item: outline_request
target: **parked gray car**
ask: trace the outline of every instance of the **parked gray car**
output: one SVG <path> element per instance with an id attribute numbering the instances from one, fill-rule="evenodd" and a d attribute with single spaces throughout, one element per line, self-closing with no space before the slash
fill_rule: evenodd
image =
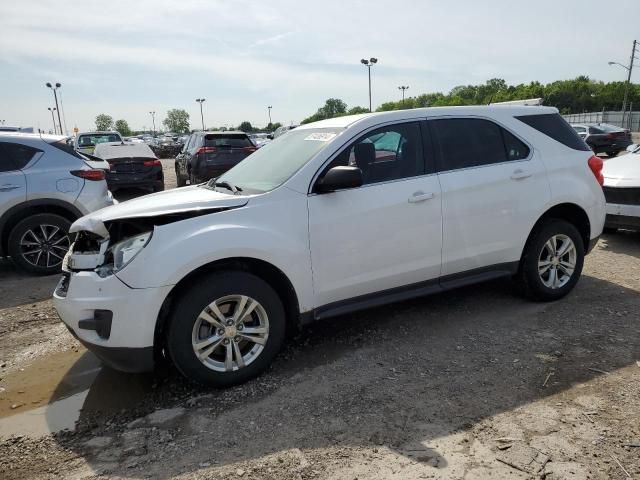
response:
<path id="1" fill-rule="evenodd" d="M 70 245 L 68 230 L 72 222 L 84 215 L 115 203 L 105 181 L 105 162 L 92 160 L 77 152 L 67 143 L 67 137 L 60 136 L 12 133 L 0 133 L 0 256 L 9 256 L 20 269 L 37 274 L 52 274 L 60 271 L 63 259 Z"/>

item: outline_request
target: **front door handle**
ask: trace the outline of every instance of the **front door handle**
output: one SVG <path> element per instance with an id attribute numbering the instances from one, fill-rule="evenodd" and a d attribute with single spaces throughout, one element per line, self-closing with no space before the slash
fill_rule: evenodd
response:
<path id="1" fill-rule="evenodd" d="M 1 186 L 0 187 L 0 192 L 2 192 L 14 190 L 22 187 L 20 186 L 22 185 L 5 184 Z"/>
<path id="2" fill-rule="evenodd" d="M 513 180 L 519 180 L 527 178 L 533 175 L 531 173 L 521 169 L 516 169 L 513 173 L 510 178 Z"/>
<path id="3" fill-rule="evenodd" d="M 418 191 L 413 194 L 408 200 L 409 203 L 416 203 L 428 200 L 434 198 L 434 193 L 425 193 L 421 191 Z"/>

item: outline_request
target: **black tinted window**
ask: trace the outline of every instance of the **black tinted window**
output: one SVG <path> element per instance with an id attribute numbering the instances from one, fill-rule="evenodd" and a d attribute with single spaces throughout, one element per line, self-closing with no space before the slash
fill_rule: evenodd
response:
<path id="1" fill-rule="evenodd" d="M 530 115 L 514 117 L 524 123 L 568 147 L 576 150 L 589 151 L 589 147 L 580 137 L 570 125 L 558 114 L 544 114 L 542 115 Z"/>
<path id="2" fill-rule="evenodd" d="M 218 147 L 229 147 L 238 148 L 249 147 L 254 146 L 248 137 L 248 136 L 240 134 L 231 134 L 227 135 L 209 135 L 205 137 L 205 146 Z"/>
<path id="3" fill-rule="evenodd" d="M 507 156 L 508 160 L 518 160 L 527 158 L 529 156 L 530 150 L 528 146 L 521 141 L 508 131 L 504 129 L 501 129 L 504 141 Z"/>
<path id="4" fill-rule="evenodd" d="M 62 140 L 50 143 L 50 145 L 71 155 L 77 158 L 84 160 L 84 157 L 81 156 L 73 147 L 74 146 L 69 145 L 66 140 Z"/>
<path id="5" fill-rule="evenodd" d="M 370 184 L 410 177 L 424 174 L 424 162 L 420 127 L 418 123 L 405 123 L 381 128 L 365 135 L 349 146 L 334 159 L 329 168 L 341 165 L 350 165 L 359 167 L 363 174 L 364 184 Z"/>
<path id="6" fill-rule="evenodd" d="M 24 168 L 38 151 L 40 150 L 20 144 L 14 143 L 0 143 L 0 171 L 10 171 Z"/>
<path id="7" fill-rule="evenodd" d="M 431 121 L 437 137 L 440 152 L 438 164 L 438 171 L 445 171 L 497 163 L 508 161 L 503 139 L 502 128 L 490 121 L 480 119 L 460 118 L 458 119 L 444 119 Z"/>

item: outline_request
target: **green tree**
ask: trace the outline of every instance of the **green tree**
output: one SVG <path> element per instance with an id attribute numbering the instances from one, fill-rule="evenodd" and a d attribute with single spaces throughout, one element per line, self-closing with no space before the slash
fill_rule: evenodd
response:
<path id="1" fill-rule="evenodd" d="M 253 131 L 253 128 L 250 122 L 246 121 L 244 121 L 238 126 L 238 130 L 248 133 Z"/>
<path id="2" fill-rule="evenodd" d="M 319 108 L 315 114 L 305 119 L 301 122 L 302 124 L 309 123 L 325 119 L 332 118 L 343 115 L 347 114 L 347 106 L 345 102 L 340 99 L 335 98 L 331 98 L 326 100 L 325 105 Z"/>
<path id="3" fill-rule="evenodd" d="M 114 125 L 113 119 L 110 115 L 102 114 L 98 114 L 95 120 L 96 130 L 99 131 L 108 131 L 113 129 L 113 123 Z"/>
<path id="4" fill-rule="evenodd" d="M 347 112 L 348 115 L 352 115 L 359 114 L 367 113 L 369 112 L 368 108 L 357 106 L 350 108 Z"/>
<path id="5" fill-rule="evenodd" d="M 126 120 L 122 119 L 115 121 L 115 130 L 119 132 L 122 136 L 131 136 L 132 133 L 130 129 Z"/>
<path id="6" fill-rule="evenodd" d="M 189 133 L 189 115 L 186 110 L 182 109 L 172 109 L 167 112 L 167 117 L 163 120 L 163 124 L 167 129 L 168 131 L 176 133 Z"/>

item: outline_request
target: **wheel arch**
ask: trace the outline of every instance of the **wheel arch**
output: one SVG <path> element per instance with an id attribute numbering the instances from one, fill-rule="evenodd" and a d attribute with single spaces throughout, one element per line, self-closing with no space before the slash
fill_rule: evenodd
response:
<path id="1" fill-rule="evenodd" d="M 23 202 L 11 208 L 0 217 L 0 255 L 6 255 L 9 235 L 13 228 L 22 220 L 31 215 L 46 213 L 55 214 L 63 217 L 72 222 L 83 216 L 82 212 L 73 205 L 60 200 L 52 199 L 40 199 Z"/>
<path id="2" fill-rule="evenodd" d="M 551 207 L 542 214 L 531 229 L 528 237 L 523 248 L 523 254 L 534 232 L 545 222 L 550 219 L 559 219 L 567 221 L 576 227 L 580 233 L 586 253 L 589 246 L 591 231 L 591 226 L 589 218 L 585 210 L 577 204 L 571 203 L 561 203 Z"/>
<path id="3" fill-rule="evenodd" d="M 156 352 L 156 359 L 160 358 L 161 351 L 166 347 L 165 334 L 173 307 L 175 299 L 194 282 L 203 276 L 217 271 L 231 270 L 251 273 L 264 280 L 272 286 L 282 301 L 286 316 L 287 334 L 295 332 L 299 325 L 300 310 L 298 297 L 292 283 L 283 271 L 269 262 L 251 257 L 232 257 L 211 262 L 203 265 L 192 271 L 185 276 L 174 286 L 165 299 L 160 309 L 154 332 L 154 345 Z"/>

